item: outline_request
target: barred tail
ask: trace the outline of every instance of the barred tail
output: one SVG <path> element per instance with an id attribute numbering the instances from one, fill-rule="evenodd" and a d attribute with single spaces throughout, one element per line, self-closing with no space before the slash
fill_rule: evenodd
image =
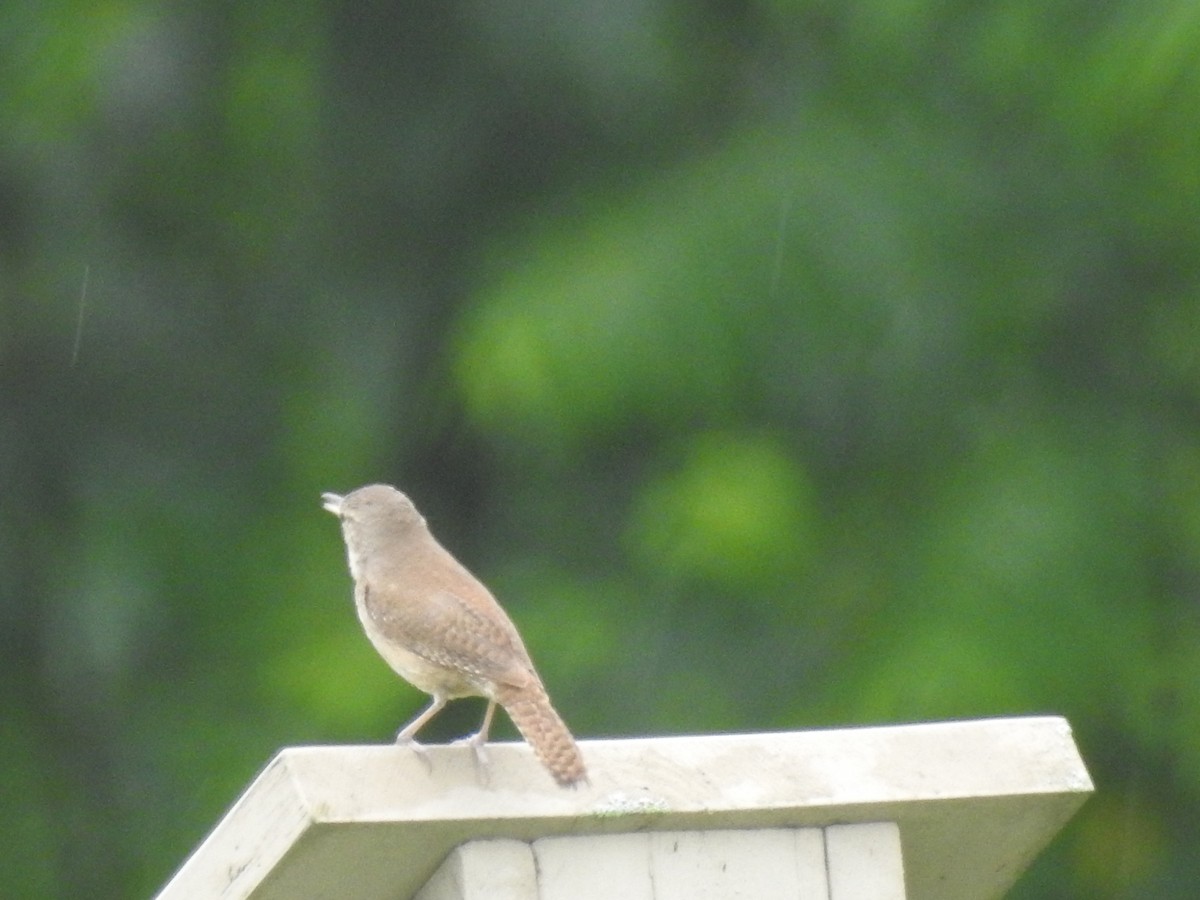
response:
<path id="1" fill-rule="evenodd" d="M 497 693 L 496 700 L 504 708 L 520 732 L 560 786 L 573 786 L 588 779 L 583 760 L 571 733 L 553 708 L 543 687 L 535 681 L 521 688 L 509 687 Z"/>

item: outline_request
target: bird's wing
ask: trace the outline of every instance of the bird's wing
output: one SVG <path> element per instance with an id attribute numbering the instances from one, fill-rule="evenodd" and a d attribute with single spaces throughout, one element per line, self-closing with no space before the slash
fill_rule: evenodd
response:
<path id="1" fill-rule="evenodd" d="M 419 603 L 375 604 L 369 593 L 364 595 L 366 607 L 376 625 L 387 638 L 434 664 L 472 676 L 520 687 L 538 678 L 518 633 L 498 604 L 487 594 L 490 615 L 483 614 L 456 592 L 442 589 L 425 595 Z M 398 588 L 393 582 L 389 590 Z"/>

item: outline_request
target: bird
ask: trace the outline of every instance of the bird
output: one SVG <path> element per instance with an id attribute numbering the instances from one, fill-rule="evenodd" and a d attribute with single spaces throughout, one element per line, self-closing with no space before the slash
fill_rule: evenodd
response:
<path id="1" fill-rule="evenodd" d="M 480 695 L 488 700 L 480 730 L 468 739 L 482 768 L 486 766 L 485 744 L 497 704 L 503 708 L 559 786 L 574 787 L 587 781 L 586 767 L 575 739 L 554 708 L 517 629 L 490 591 L 439 543 L 410 499 L 390 484 L 370 484 L 343 495 L 322 493 L 323 507 L 340 519 L 358 616 L 371 644 L 396 673 L 432 698 L 430 703 L 397 733 L 396 742 L 417 748 L 415 734 L 453 699 Z"/>

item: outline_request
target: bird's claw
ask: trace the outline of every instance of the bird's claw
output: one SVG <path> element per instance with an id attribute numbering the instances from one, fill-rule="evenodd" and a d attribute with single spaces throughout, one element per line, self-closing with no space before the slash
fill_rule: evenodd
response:
<path id="1" fill-rule="evenodd" d="M 425 746 L 419 743 L 410 735 L 406 735 L 403 730 L 397 735 L 396 742 L 397 746 L 405 747 L 411 749 L 424 766 L 427 772 L 432 773 L 432 763 L 429 757 Z"/>
<path id="2" fill-rule="evenodd" d="M 451 742 L 453 746 L 468 746 L 472 749 L 475 762 L 477 777 L 481 784 L 488 785 L 489 765 L 489 759 L 486 749 L 486 740 L 480 732 Z"/>

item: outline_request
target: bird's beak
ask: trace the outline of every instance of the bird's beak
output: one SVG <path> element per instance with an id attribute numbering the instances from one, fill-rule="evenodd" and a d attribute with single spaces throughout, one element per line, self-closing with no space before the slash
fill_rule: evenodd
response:
<path id="1" fill-rule="evenodd" d="M 332 493 L 322 493 L 323 508 L 335 515 L 341 516 L 343 500 L 343 496 Z"/>

